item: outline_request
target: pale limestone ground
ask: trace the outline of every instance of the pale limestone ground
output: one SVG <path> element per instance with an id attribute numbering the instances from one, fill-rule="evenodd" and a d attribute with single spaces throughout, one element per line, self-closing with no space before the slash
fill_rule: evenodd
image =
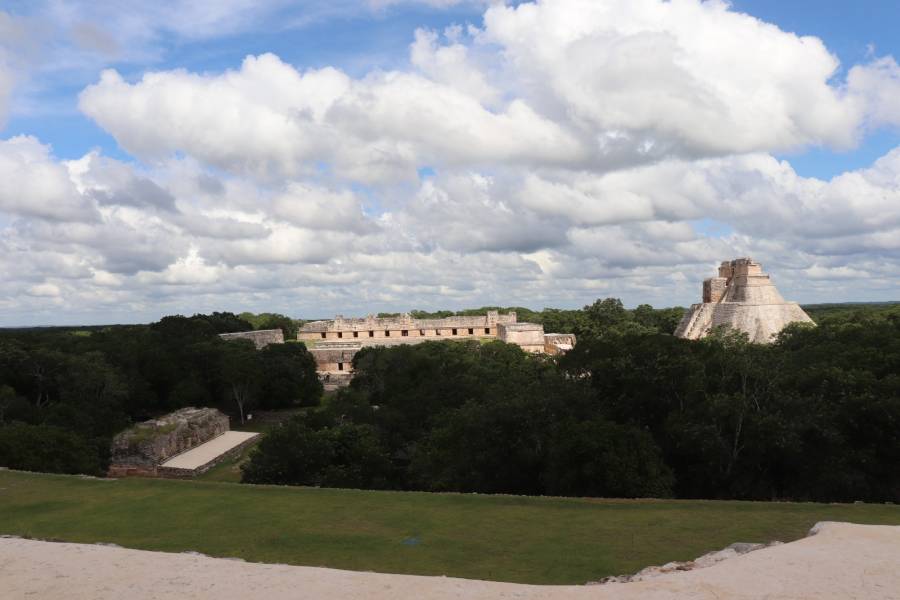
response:
<path id="1" fill-rule="evenodd" d="M 226 431 L 225 433 L 168 460 L 160 466 L 165 467 L 192 470 L 198 468 L 208 463 L 222 454 L 232 449 L 250 439 L 256 437 L 258 433 L 234 431 Z"/>
<path id="2" fill-rule="evenodd" d="M 377 574 L 319 568 L 258 564 L 192 555 L 149 552 L 101 546 L 44 542 L 19 539 L 0 539 L 0 595 L 5 600 L 29 598 L 75 600 L 208 598 L 218 600 L 261 598 L 268 600 L 297 599 L 335 600 L 342 599 L 393 600 L 403 599 L 440 600 L 454 599 L 589 600 L 756 599 L 900 599 L 900 527 L 826 523 L 815 536 L 739 556 L 704 569 L 665 574 L 648 581 L 588 586 L 533 586 L 448 578 Z"/>

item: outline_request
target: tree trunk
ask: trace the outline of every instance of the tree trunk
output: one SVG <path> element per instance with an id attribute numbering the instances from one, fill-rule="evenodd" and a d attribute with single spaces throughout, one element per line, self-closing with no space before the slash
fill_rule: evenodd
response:
<path id="1" fill-rule="evenodd" d="M 240 420 L 242 425 L 244 424 L 244 405 L 243 394 L 238 385 L 232 384 L 233 393 L 233 397 L 238 407 L 240 416 Z"/>

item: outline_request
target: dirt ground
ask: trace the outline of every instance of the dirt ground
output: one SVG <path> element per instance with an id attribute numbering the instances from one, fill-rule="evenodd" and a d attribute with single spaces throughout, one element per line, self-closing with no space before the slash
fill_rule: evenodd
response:
<path id="1" fill-rule="evenodd" d="M 29 598 L 78 600 L 200 598 L 232 600 L 249 598 L 339 600 L 350 599 L 388 600 L 407 599 L 436 600 L 455 599 L 584 600 L 709 599 L 900 599 L 900 527 L 826 523 L 819 525 L 817 534 L 797 541 L 752 552 L 700 569 L 662 574 L 648 581 L 582 586 L 537 586 L 459 579 L 356 572 L 320 568 L 248 563 L 238 560 L 210 558 L 202 555 L 149 552 L 107 546 L 46 542 L 14 538 L 0 538 L 0 595 L 6 600 Z"/>

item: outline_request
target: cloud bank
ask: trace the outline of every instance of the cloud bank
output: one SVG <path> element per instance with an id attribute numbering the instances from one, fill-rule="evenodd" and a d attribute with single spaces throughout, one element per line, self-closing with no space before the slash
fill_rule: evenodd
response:
<path id="1" fill-rule="evenodd" d="M 62 313 L 99 321 L 102 315 L 156 315 L 174 311 L 273 309 L 310 317 L 371 310 L 504 304 L 577 306 L 607 294 L 663 306 L 694 301 L 701 280 L 718 260 L 749 254 L 764 262 L 788 296 L 807 301 L 897 298 L 900 286 L 900 147 L 869 166 L 825 181 L 802 177 L 772 154 L 814 147 L 851 148 L 874 129 L 899 125 L 900 66 L 888 55 L 844 70 L 820 39 L 790 34 L 717 1 L 561 0 L 487 7 L 481 25 L 411 32 L 408 68 L 352 76 L 334 67 L 300 68 L 269 54 L 251 56 L 224 72 L 148 71 L 135 78 L 107 69 L 80 94 L 79 107 L 133 158 L 119 161 L 95 151 L 76 161 L 59 161 L 41 140 L 21 136 L 0 142 L 0 248 L 5 290 L 0 293 L 0 307 L 9 322 L 47 321 Z M 213 15 L 188 33 L 201 36 L 231 20 Z"/>

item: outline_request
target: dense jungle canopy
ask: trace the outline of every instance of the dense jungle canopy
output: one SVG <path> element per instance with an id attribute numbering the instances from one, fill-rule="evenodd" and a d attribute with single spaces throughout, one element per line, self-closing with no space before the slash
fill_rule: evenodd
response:
<path id="1" fill-rule="evenodd" d="M 624 308 L 617 299 L 605 299 L 579 310 L 519 311 L 520 320 L 541 321 L 547 331 L 576 332 L 579 344 L 560 359 L 526 353 L 502 342 L 428 342 L 412 346 L 366 348 L 356 355 L 352 385 L 323 398 L 310 355 L 302 344 L 290 343 L 256 351 L 249 342 L 223 342 L 215 334 L 253 328 L 249 320 L 226 313 L 165 318 L 149 326 L 5 331 L 0 334 L 0 464 L 17 468 L 63 472 L 103 473 L 110 436 L 132 422 L 188 405 L 217 405 L 236 415 L 232 395 L 236 385 L 260 408 L 308 407 L 268 432 L 243 468 L 244 482 L 367 488 L 582 496 L 777 499 L 832 501 L 900 501 L 900 305 L 836 305 L 806 308 L 819 325 L 788 327 L 772 345 L 749 344 L 742 335 L 724 329 L 699 342 L 672 337 L 682 309 Z M 414 316 L 448 315 L 419 312 Z"/>

